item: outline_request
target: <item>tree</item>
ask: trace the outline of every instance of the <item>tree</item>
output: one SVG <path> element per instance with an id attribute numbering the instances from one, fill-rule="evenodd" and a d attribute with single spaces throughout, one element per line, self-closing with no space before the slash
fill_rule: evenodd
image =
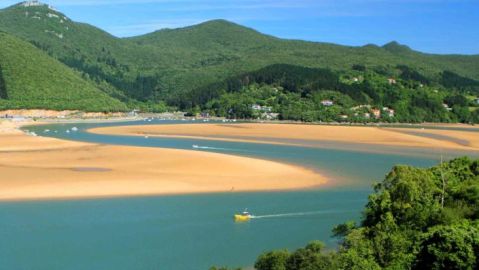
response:
<path id="1" fill-rule="evenodd" d="M 440 226 L 432 227 L 428 232 L 424 234 L 422 243 L 421 243 L 417 261 L 413 269 L 452 269 L 477 269 L 478 265 L 479 237 L 479 228 L 478 223 L 472 224 L 468 221 L 463 223 L 446 226 Z"/>
<path id="2" fill-rule="evenodd" d="M 256 270 L 287 270 L 286 265 L 286 263 L 290 256 L 290 253 L 286 250 L 280 250 L 276 251 L 273 251 L 265 253 L 259 256 L 254 266 Z"/>
<path id="3" fill-rule="evenodd" d="M 301 248 L 295 251 L 288 259 L 286 263 L 286 270 L 314 270 L 331 269 L 333 263 L 330 256 L 322 254 L 324 248 L 324 244 L 319 241 L 314 241 L 310 243 L 304 248 Z"/>
<path id="4" fill-rule="evenodd" d="M 0 64 L 0 99 L 7 99 L 8 97 L 5 81 L 3 76 L 3 72 L 2 67 Z"/>

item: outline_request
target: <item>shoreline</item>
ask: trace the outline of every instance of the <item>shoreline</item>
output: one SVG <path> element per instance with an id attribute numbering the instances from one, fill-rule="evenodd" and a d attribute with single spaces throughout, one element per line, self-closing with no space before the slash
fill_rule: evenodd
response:
<path id="1" fill-rule="evenodd" d="M 19 129 L 19 125 L 30 125 L 32 122 L 16 123 L 0 121 L 0 168 L 2 172 L 0 176 L 0 201 L 65 200 L 74 199 L 196 194 L 226 192 L 247 192 L 304 190 L 321 187 L 330 180 L 314 171 L 297 166 L 266 160 L 229 155 L 185 150 L 107 145 L 69 141 L 43 137 L 28 136 Z M 42 124 L 37 121 L 32 124 Z"/>

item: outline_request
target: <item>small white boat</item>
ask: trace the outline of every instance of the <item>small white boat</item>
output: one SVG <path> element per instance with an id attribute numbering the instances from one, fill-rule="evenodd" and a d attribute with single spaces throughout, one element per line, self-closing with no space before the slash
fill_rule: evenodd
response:
<path id="1" fill-rule="evenodd" d="M 199 148 L 199 146 L 195 144 L 191 146 L 194 148 L 197 149 Z"/>

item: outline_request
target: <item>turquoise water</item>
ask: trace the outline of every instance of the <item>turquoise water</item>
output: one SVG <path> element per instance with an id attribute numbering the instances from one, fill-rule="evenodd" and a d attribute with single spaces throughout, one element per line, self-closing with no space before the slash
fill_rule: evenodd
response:
<path id="1" fill-rule="evenodd" d="M 266 250 L 282 248 L 295 249 L 314 239 L 325 241 L 333 249 L 336 243 L 330 231 L 334 225 L 350 220 L 359 220 L 373 181 L 380 181 L 395 163 L 419 166 L 430 166 L 437 163 L 439 151 L 448 157 L 462 154 L 435 150 L 431 151 L 408 149 L 379 148 L 372 152 L 338 150 L 335 144 L 326 144 L 319 148 L 310 148 L 261 144 L 165 138 L 151 138 L 86 134 L 83 129 L 97 126 L 120 125 L 116 124 L 82 124 L 54 125 L 28 128 L 41 135 L 91 142 L 186 149 L 192 149 L 193 144 L 201 146 L 200 150 L 264 158 L 302 165 L 322 172 L 334 179 L 333 184 L 317 190 L 287 192 L 235 193 L 84 200 L 27 202 L 0 202 L 0 269 L 208 269 L 211 265 L 251 266 L 259 253 Z M 243 210 L 247 208 L 255 215 L 264 217 L 247 223 L 238 224 L 233 222 L 232 214 Z M 154 121 L 147 124 L 184 123 L 171 121 Z M 78 127 L 79 131 L 67 133 L 74 126 Z M 145 122 L 131 122 L 123 124 L 145 124 Z"/>

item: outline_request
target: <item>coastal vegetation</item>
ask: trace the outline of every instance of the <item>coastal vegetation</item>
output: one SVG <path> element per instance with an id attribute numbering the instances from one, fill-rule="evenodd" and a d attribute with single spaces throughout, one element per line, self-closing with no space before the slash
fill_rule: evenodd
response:
<path id="1" fill-rule="evenodd" d="M 86 88 L 94 88 L 112 97 L 121 108 L 93 106 L 95 102 L 76 104 L 79 100 L 69 102 L 74 107 L 88 110 L 135 109 L 158 112 L 177 109 L 186 110 L 193 114 L 204 112 L 213 115 L 242 118 L 275 117 L 282 119 L 309 121 L 349 121 L 360 122 L 383 121 L 418 122 L 426 121 L 449 122 L 477 122 L 477 106 L 471 106 L 471 100 L 478 96 L 479 56 L 437 55 L 420 53 L 394 41 L 383 46 L 371 45 L 352 47 L 323 43 L 279 39 L 224 20 L 216 20 L 178 29 L 166 29 L 133 38 L 117 38 L 91 25 L 75 22 L 47 5 L 26 6 L 21 3 L 0 11 L 0 30 L 32 44 L 47 57 L 63 63 L 63 71 L 56 73 L 59 78 L 67 68 L 86 82 Z M 63 107 L 55 97 L 48 102 L 37 102 L 26 97 L 22 102 L 4 102 L 3 108 L 20 107 L 54 109 Z M 331 99 L 335 103 L 326 109 L 321 101 Z M 373 114 L 378 108 L 387 117 L 378 118 Z M 263 105 L 266 111 L 252 109 L 253 105 Z M 12 92 L 7 75 L 7 95 Z M 394 85 L 388 83 L 389 78 L 397 81 Z M 9 52 L 19 54 L 18 49 Z M 358 111 L 351 108 L 362 106 Z M 44 96 L 52 95 L 47 91 Z M 445 102 L 449 107 L 442 107 Z"/>
<path id="2" fill-rule="evenodd" d="M 360 223 L 348 222 L 336 226 L 331 233 L 339 239 L 339 248 L 335 251 L 327 251 L 321 242 L 313 241 L 304 247 L 292 252 L 285 250 L 270 251 L 260 255 L 255 264 L 255 268 L 259 270 L 367 269 L 476 269 L 479 265 L 479 216 L 478 212 L 479 202 L 479 160 L 473 160 L 463 157 L 425 169 L 406 166 L 395 166 L 381 183 L 374 185 L 374 193 L 370 195 Z"/>

